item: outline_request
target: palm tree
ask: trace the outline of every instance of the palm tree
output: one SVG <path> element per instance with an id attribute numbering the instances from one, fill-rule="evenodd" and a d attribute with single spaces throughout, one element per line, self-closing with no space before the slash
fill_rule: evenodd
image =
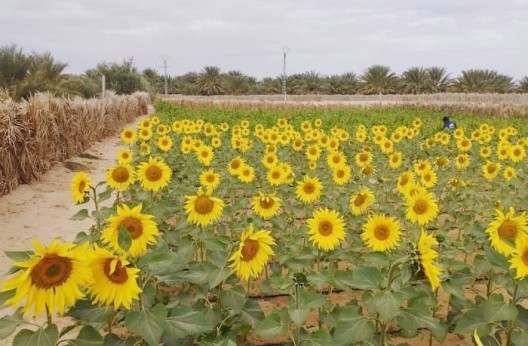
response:
<path id="1" fill-rule="evenodd" d="M 329 94 L 337 94 L 346 95 L 355 94 L 357 89 L 358 81 L 357 76 L 353 73 L 349 72 L 341 75 L 333 75 L 326 78 L 325 90 Z"/>
<path id="2" fill-rule="evenodd" d="M 389 94 L 394 93 L 397 91 L 399 79 L 394 72 L 391 72 L 389 67 L 380 65 L 373 65 L 365 70 L 363 74 L 360 79 L 360 92 L 364 94 Z"/>
<path id="3" fill-rule="evenodd" d="M 271 95 L 275 94 L 279 94 L 281 93 L 282 83 L 281 78 L 275 78 L 267 77 L 262 80 L 262 87 L 264 91 L 265 94 Z"/>
<path id="4" fill-rule="evenodd" d="M 503 93 L 510 92 L 513 87 L 513 78 L 505 75 L 498 74 L 496 71 L 490 70 L 473 69 L 471 70 L 462 71 L 461 75 L 455 79 L 453 86 L 456 91 L 470 93 L 492 93 L 496 92 Z"/>
<path id="5" fill-rule="evenodd" d="M 19 87 L 19 84 L 26 78 L 30 63 L 29 59 L 23 52 L 21 48 L 18 48 L 15 44 L 10 46 L 4 46 L 0 48 L 0 88 L 6 89 L 12 97 L 16 96 L 16 91 Z"/>
<path id="6" fill-rule="evenodd" d="M 251 88 L 254 87 L 255 81 L 250 77 L 242 73 L 241 71 L 236 70 L 234 71 L 230 71 L 225 74 L 223 78 L 225 86 L 226 93 L 232 95 L 239 95 L 248 94 Z"/>
<path id="7" fill-rule="evenodd" d="M 402 88 L 402 92 L 406 94 L 420 94 L 429 92 L 431 89 L 431 82 L 428 71 L 422 67 L 411 67 L 402 74 L 401 80 Z"/>
<path id="8" fill-rule="evenodd" d="M 428 76 L 429 76 L 431 91 L 433 93 L 446 92 L 448 87 L 450 83 L 449 75 L 444 67 L 433 66 L 427 69 Z"/>
<path id="9" fill-rule="evenodd" d="M 522 93 L 528 93 L 528 76 L 525 76 L 525 77 L 518 81 L 518 85 L 517 90 Z"/>
<path id="10" fill-rule="evenodd" d="M 302 95 L 307 94 L 320 94 L 324 92 L 324 80 L 318 72 L 313 71 L 309 71 L 304 73 L 300 75 L 297 83 L 293 87 L 294 93 Z"/>
<path id="11" fill-rule="evenodd" d="M 200 94 L 209 96 L 214 95 L 220 95 L 225 93 L 225 86 L 220 72 L 220 68 L 215 66 L 206 66 L 199 75 L 197 81 L 198 86 Z"/>

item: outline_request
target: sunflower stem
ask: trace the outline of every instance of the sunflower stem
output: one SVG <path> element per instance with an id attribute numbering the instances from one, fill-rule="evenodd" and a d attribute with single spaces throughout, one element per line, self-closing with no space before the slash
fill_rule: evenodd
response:
<path id="1" fill-rule="evenodd" d="M 250 288 L 250 284 L 251 278 L 248 278 L 247 285 L 247 287 L 246 298 L 250 297 L 249 296 Z"/>
<path id="2" fill-rule="evenodd" d="M 46 310 L 47 322 L 48 326 L 52 324 L 52 317 L 49 309 L 47 305 L 46 306 Z"/>
<path id="3" fill-rule="evenodd" d="M 489 299 L 489 297 L 492 291 L 492 285 L 493 287 L 492 278 L 493 272 L 494 271 L 490 270 L 488 276 L 488 278 L 486 288 L 486 294 Z"/>
<path id="4" fill-rule="evenodd" d="M 96 187 L 91 187 L 91 189 L 93 193 L 93 199 L 95 207 L 95 214 L 98 215 L 99 207 L 98 198 L 96 190 Z M 96 217 L 97 229 L 98 235 L 100 234 L 101 230 L 101 221 L 99 217 Z"/>
<path id="5" fill-rule="evenodd" d="M 435 301 L 435 306 L 433 307 L 432 316 L 434 318 L 436 313 L 438 301 L 438 288 L 435 292 L 435 297 L 436 303 Z M 433 335 L 432 331 L 430 331 L 429 342 L 429 346 L 432 346 L 433 339 Z"/>
<path id="6" fill-rule="evenodd" d="M 508 326 L 506 340 L 506 346 L 510 346 L 511 344 L 511 336 L 513 329 L 513 320 L 508 321 Z M 518 289 L 519 286 L 517 282 L 515 282 L 514 287 L 514 289 L 512 297 L 510 301 L 510 306 L 515 307 L 517 301 L 517 297 Z"/>

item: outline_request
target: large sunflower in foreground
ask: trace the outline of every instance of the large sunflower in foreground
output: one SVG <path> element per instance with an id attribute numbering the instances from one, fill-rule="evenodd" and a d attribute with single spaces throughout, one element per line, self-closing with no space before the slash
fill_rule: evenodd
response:
<path id="1" fill-rule="evenodd" d="M 515 249 L 515 245 L 519 237 L 520 238 L 524 238 L 528 237 L 528 232 L 527 217 L 524 212 L 517 216 L 515 216 L 515 212 L 513 208 L 510 208 L 505 214 L 502 210 L 496 209 L 496 215 L 495 220 L 490 223 L 487 228 L 486 231 L 489 235 L 492 247 L 498 252 L 506 256 L 510 256 Z"/>
<path id="2" fill-rule="evenodd" d="M 415 224 L 424 225 L 436 218 L 438 214 L 439 210 L 438 204 L 431 193 L 427 192 L 421 192 L 407 198 L 406 201 L 406 218 Z"/>
<path id="3" fill-rule="evenodd" d="M 72 196 L 75 204 L 84 203 L 86 193 L 90 191 L 91 177 L 83 172 L 79 172 L 72 179 L 71 188 Z"/>
<path id="4" fill-rule="evenodd" d="M 296 195 L 298 199 L 304 203 L 313 203 L 320 198 L 323 186 L 318 177 L 313 177 L 305 176 L 303 180 L 298 182 L 296 189 Z"/>
<path id="5" fill-rule="evenodd" d="M 184 208 L 188 216 L 187 222 L 191 224 L 196 224 L 204 227 L 212 223 L 221 217 L 224 205 L 224 202 L 220 199 L 212 196 L 212 190 L 208 188 L 205 192 L 201 187 L 197 191 L 197 195 L 187 196 Z"/>
<path id="6" fill-rule="evenodd" d="M 135 179 L 135 173 L 132 167 L 128 164 L 119 164 L 119 165 L 109 168 L 106 173 L 106 180 L 109 186 L 118 191 L 126 191 L 130 185 L 134 183 Z"/>
<path id="7" fill-rule="evenodd" d="M 25 261 L 14 262 L 14 266 L 20 269 L 8 281 L 4 282 L 0 291 L 5 292 L 15 290 L 14 296 L 7 300 L 4 304 L 16 306 L 25 298 L 23 312 L 29 312 L 33 306 L 35 316 L 39 316 L 48 310 L 51 315 L 56 311 L 60 314 L 64 313 L 67 307 L 73 306 L 77 300 L 84 297 L 81 287 L 87 285 L 91 280 L 91 271 L 84 263 L 86 246 L 77 247 L 71 243 L 62 243 L 58 240 L 54 240 L 47 248 L 36 240 L 32 240 L 36 255 Z"/>
<path id="8" fill-rule="evenodd" d="M 375 251 L 386 251 L 394 249 L 400 244 L 401 228 L 399 221 L 393 217 L 377 214 L 369 217 L 367 221 L 363 226 L 363 232 L 361 237 L 368 247 Z"/>
<path id="9" fill-rule="evenodd" d="M 522 279 L 528 276 L 528 237 L 522 237 L 516 240 L 515 249 L 510 260 L 510 264 L 511 264 L 510 268 L 516 270 L 516 274 L 515 279 Z"/>
<path id="10" fill-rule="evenodd" d="M 165 187 L 169 184 L 172 172 L 169 166 L 165 163 L 163 159 L 150 157 L 148 162 L 143 162 L 139 164 L 137 174 L 143 188 L 148 191 L 157 191 Z"/>
<path id="11" fill-rule="evenodd" d="M 124 229 L 129 232 L 131 240 L 131 244 L 128 250 L 129 254 L 134 257 L 138 257 L 144 255 L 147 250 L 147 245 L 156 243 L 156 237 L 159 233 L 154 216 L 141 213 L 142 205 L 140 204 L 131 209 L 127 205 L 123 204 L 122 206 L 117 206 L 117 215 L 113 216 L 108 219 L 109 223 L 107 227 L 101 233 L 101 239 L 103 244 L 107 244 L 117 251 L 124 252 L 126 251 L 119 246 L 119 235 L 120 229 Z"/>
<path id="12" fill-rule="evenodd" d="M 282 202 L 280 198 L 276 197 L 275 193 L 271 193 L 267 194 L 260 192 L 258 196 L 253 197 L 252 204 L 253 211 L 258 215 L 264 219 L 268 219 L 276 215 L 281 208 Z"/>
<path id="13" fill-rule="evenodd" d="M 313 242 L 320 249 L 324 251 L 332 250 L 338 246 L 341 240 L 345 238 L 346 234 L 344 230 L 345 223 L 343 217 L 336 211 L 325 208 L 321 208 L 314 211 L 313 218 L 307 220 L 308 226 L 309 228 L 308 233 L 310 236 L 309 240 Z"/>
<path id="14" fill-rule="evenodd" d="M 429 281 L 432 289 L 434 292 L 440 285 L 440 276 L 442 271 L 435 263 L 438 257 L 438 252 L 432 248 L 438 245 L 438 243 L 434 236 L 422 230 L 418 243 L 417 249 L 418 247 L 419 262 L 422 270 Z"/>
<path id="15" fill-rule="evenodd" d="M 375 195 L 370 189 L 366 188 L 362 188 L 355 194 L 351 196 L 349 203 L 349 207 L 353 215 L 357 216 L 365 213 L 370 205 L 375 201 Z"/>
<path id="16" fill-rule="evenodd" d="M 273 249 L 270 247 L 276 243 L 271 236 L 271 232 L 266 230 L 260 230 L 255 232 L 252 224 L 250 224 L 249 229 L 241 233 L 240 244 L 228 261 L 232 261 L 230 266 L 235 272 L 238 277 L 246 282 L 251 278 L 258 278 L 268 261 L 270 256 L 274 254 Z"/>
<path id="17" fill-rule="evenodd" d="M 141 290 L 137 283 L 137 278 L 140 270 L 130 266 L 130 264 L 124 257 L 120 257 L 115 255 L 106 249 L 100 248 L 96 244 L 94 255 L 89 264 L 93 274 L 93 284 L 89 285 L 89 291 L 93 299 L 93 304 L 100 304 L 106 306 L 114 306 L 115 311 L 122 305 L 125 309 L 130 309 L 133 300 L 139 298 L 139 294 Z"/>

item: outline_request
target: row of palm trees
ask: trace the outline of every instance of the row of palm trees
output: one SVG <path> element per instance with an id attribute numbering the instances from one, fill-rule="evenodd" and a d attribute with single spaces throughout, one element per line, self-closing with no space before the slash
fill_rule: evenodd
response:
<path id="1" fill-rule="evenodd" d="M 528 76 L 516 81 L 511 77 L 492 70 L 472 69 L 463 71 L 457 77 L 451 78 L 444 67 L 412 67 L 398 75 L 386 66 L 374 65 L 369 67 L 360 75 L 350 72 L 339 75 L 326 76 L 314 71 L 290 75 L 286 79 L 287 93 L 296 95 L 315 94 L 415 94 L 447 92 L 480 93 L 497 93 L 528 92 Z M 259 94 L 279 94 L 283 92 L 283 81 L 281 76 L 274 78 L 267 77 L 259 81 L 255 77 L 248 76 L 239 71 L 230 71 L 226 73 L 221 73 L 220 68 L 215 66 L 207 66 L 199 73 L 191 72 L 181 76 L 171 77 L 169 81 L 169 92 L 175 94 L 200 95 L 218 95 L 229 94 L 236 95 Z M 160 86 L 164 79 L 153 70 L 146 70 L 150 84 L 162 93 Z"/>
<path id="2" fill-rule="evenodd" d="M 78 95 L 91 98 L 101 92 L 101 76 L 105 74 L 107 88 L 119 94 L 128 94 L 138 90 L 161 94 L 165 93 L 165 82 L 167 82 L 168 92 L 172 94 L 197 95 L 218 95 L 281 94 L 285 83 L 287 93 L 299 95 L 310 94 L 417 94 L 447 92 L 482 93 L 506 93 L 517 92 L 528 93 L 528 76 L 516 81 L 511 77 L 492 70 L 473 69 L 464 71 L 452 79 L 444 67 L 412 67 L 398 75 L 387 66 L 377 65 L 370 66 L 360 75 L 350 72 L 339 75 L 326 76 L 314 71 L 289 75 L 284 82 L 282 76 L 273 78 L 267 77 L 260 80 L 239 71 L 230 71 L 223 74 L 218 66 L 207 66 L 199 73 L 191 72 L 178 76 L 171 76 L 166 79 L 153 69 L 149 69 L 139 72 L 134 65 L 132 60 L 126 60 L 121 63 L 102 63 L 80 75 L 69 75 L 64 73 L 67 64 L 55 60 L 50 53 L 38 54 L 39 53 L 26 54 L 15 45 L 0 47 L 0 91 L 8 94 L 15 99 L 26 98 L 37 91 L 48 91 L 61 95 Z"/>

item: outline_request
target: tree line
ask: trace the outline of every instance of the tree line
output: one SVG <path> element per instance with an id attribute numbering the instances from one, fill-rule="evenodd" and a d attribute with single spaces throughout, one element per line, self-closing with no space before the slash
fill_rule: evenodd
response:
<path id="1" fill-rule="evenodd" d="M 283 82 L 282 76 L 259 79 L 235 70 L 223 73 L 218 66 L 206 66 L 199 72 L 190 72 L 177 76 L 168 76 L 165 84 L 165 77 L 153 69 L 148 68 L 140 72 L 134 65 L 132 60 L 125 60 L 121 63 L 101 63 L 79 75 L 65 74 L 64 70 L 67 64 L 58 61 L 49 53 L 34 53 L 28 54 L 15 45 L 0 47 L 0 90 L 15 99 L 26 98 L 37 91 L 48 91 L 58 95 L 77 95 L 85 97 L 93 97 L 101 93 L 101 76 L 106 75 L 106 88 L 120 94 L 129 94 L 135 91 L 147 91 L 154 94 L 164 94 L 166 85 L 170 94 L 199 95 L 229 95 L 282 94 Z M 346 95 L 355 94 L 417 94 L 447 92 L 480 93 L 528 93 L 528 76 L 517 80 L 493 70 L 481 69 L 471 69 L 462 71 L 458 76 L 452 77 L 444 67 L 411 67 L 399 75 L 386 66 L 372 65 L 360 74 L 349 72 L 338 75 L 323 75 L 315 71 L 286 76 L 286 93 L 295 95 L 314 94 Z"/>

